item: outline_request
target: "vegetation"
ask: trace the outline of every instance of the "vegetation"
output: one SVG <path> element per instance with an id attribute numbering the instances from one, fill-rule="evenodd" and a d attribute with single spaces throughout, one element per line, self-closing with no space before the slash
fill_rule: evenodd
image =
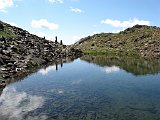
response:
<path id="1" fill-rule="evenodd" d="M 107 51 L 103 50 L 105 51 L 102 51 L 98 50 L 100 51 L 96 50 L 98 51 L 93 50 L 89 50 L 87 51 L 88 50 L 84 51 L 84 54 L 87 55 L 87 54 L 90 55 L 100 55 L 113 56 L 135 56 L 139 57 L 140 55 L 135 51 L 115 51 L 117 50 L 113 51 L 115 50 L 109 51 L 105 50 Z"/>
<path id="2" fill-rule="evenodd" d="M 135 25 L 134 27 L 130 28 L 118 33 L 106 33 L 96 34 L 92 36 L 89 36 L 85 38 L 82 38 L 81 40 L 74 44 L 74 47 L 79 49 L 83 51 L 86 54 L 102 54 L 109 55 L 134 56 L 152 57 L 156 57 L 160 58 L 160 28 L 156 27 L 140 25 Z"/>
<path id="3" fill-rule="evenodd" d="M 8 24 L 4 24 L 4 29 L 0 31 L 0 37 L 9 38 L 16 38 L 17 36 L 11 31 L 7 25 Z"/>

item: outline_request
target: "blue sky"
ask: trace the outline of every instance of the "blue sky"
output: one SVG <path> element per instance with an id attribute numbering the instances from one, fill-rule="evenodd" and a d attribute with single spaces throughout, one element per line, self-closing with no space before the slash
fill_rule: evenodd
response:
<path id="1" fill-rule="evenodd" d="M 7 22 L 20 27 L 34 34 L 41 36 L 47 36 L 45 37 L 53 41 L 56 35 L 60 41 L 62 39 L 65 44 L 71 44 L 83 37 L 97 33 L 106 32 L 117 32 L 122 30 L 128 27 L 131 27 L 136 24 L 142 24 L 149 25 L 160 26 L 160 0 L 0 0 L 0 20 Z"/>

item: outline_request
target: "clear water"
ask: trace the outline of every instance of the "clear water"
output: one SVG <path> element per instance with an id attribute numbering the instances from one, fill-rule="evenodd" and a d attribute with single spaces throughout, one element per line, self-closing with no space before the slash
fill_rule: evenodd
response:
<path id="1" fill-rule="evenodd" d="M 114 59 L 103 58 L 87 57 L 83 57 L 78 59 L 77 59 L 70 63 L 64 63 L 62 68 L 59 64 L 57 71 L 55 66 L 50 66 L 45 69 L 42 69 L 35 73 L 20 81 L 7 85 L 3 90 L 0 97 L 0 120 L 160 120 L 160 73 L 160 68 L 159 64 L 151 62 L 141 61 L 139 64 L 138 60 L 133 62 L 128 60 L 123 61 Z M 140 64 L 141 62 L 146 64 L 146 68 L 143 64 Z"/>

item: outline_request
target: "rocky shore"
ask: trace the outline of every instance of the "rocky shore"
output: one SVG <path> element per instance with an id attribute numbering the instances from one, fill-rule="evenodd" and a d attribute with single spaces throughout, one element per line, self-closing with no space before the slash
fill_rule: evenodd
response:
<path id="1" fill-rule="evenodd" d="M 57 37 L 55 37 L 55 42 L 47 40 L 44 38 L 39 37 L 35 35 L 31 34 L 25 30 L 22 29 L 8 24 L 0 21 L 0 82 L 4 79 L 10 78 L 11 76 L 16 74 L 20 74 L 30 69 L 51 63 L 56 63 L 56 61 L 58 61 L 67 57 L 70 57 L 75 58 L 81 55 L 81 51 L 75 49 L 58 42 Z"/>

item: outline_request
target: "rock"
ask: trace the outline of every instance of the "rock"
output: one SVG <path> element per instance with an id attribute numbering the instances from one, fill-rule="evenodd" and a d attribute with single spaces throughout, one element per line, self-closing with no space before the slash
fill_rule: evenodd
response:
<path id="1" fill-rule="evenodd" d="M 1 68 L 1 71 L 7 71 L 7 69 L 5 68 Z"/>
<path id="2" fill-rule="evenodd" d="M 3 23 L 0 21 L 0 31 L 3 31 L 4 29 Z"/>
<path id="3" fill-rule="evenodd" d="M 24 69 L 20 67 L 15 69 L 17 71 L 15 72 L 20 71 Z"/>
<path id="4" fill-rule="evenodd" d="M 11 77 L 12 76 L 6 75 L 1 76 L 5 79 L 7 79 Z"/>
<path id="5" fill-rule="evenodd" d="M 6 86 L 6 82 L 4 80 L 0 80 L 0 88 L 2 88 Z"/>
<path id="6" fill-rule="evenodd" d="M 4 65 L 5 64 L 2 58 L 0 58 L 0 65 Z"/>
<path id="7" fill-rule="evenodd" d="M 0 42 L 2 43 L 6 43 L 6 41 L 4 37 L 2 37 L 4 36 L 0 37 Z"/>

